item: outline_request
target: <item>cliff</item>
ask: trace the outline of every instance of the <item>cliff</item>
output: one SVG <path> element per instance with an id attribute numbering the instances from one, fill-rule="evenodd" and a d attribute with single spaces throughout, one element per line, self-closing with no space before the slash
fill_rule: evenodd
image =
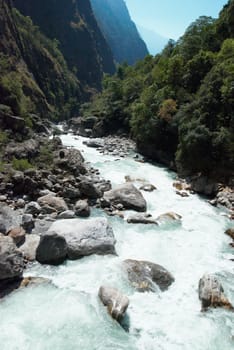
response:
<path id="1" fill-rule="evenodd" d="M 98 26 L 89 1 L 87 0 L 44 0 L 40 1 L 30 0 L 14 0 L 14 5 L 23 15 L 31 17 L 33 21 L 48 38 L 58 40 L 59 44 L 59 48 L 63 54 L 69 67 L 77 76 L 83 86 L 100 89 L 103 72 L 112 74 L 115 70 L 115 68 L 111 51 Z"/>
<path id="2" fill-rule="evenodd" d="M 38 28 L 34 26 L 30 18 L 26 18 L 13 8 L 10 0 L 0 0 L 0 103 L 3 110 L 11 114 L 24 116 L 29 120 L 29 113 L 36 113 L 42 117 L 49 117 L 53 118 L 66 115 L 66 111 L 78 106 L 80 99 L 80 87 L 79 82 L 75 76 L 68 70 L 66 63 L 61 53 L 57 47 L 57 43 L 48 39 L 39 32 Z"/>
<path id="3" fill-rule="evenodd" d="M 132 21 L 125 3 L 123 0 L 91 0 L 92 7 L 100 27 L 113 53 L 116 62 L 121 63 L 126 62 L 132 65 L 137 61 L 144 58 L 148 53 L 147 47 L 144 42 L 141 38 L 137 30 L 135 23 Z"/>

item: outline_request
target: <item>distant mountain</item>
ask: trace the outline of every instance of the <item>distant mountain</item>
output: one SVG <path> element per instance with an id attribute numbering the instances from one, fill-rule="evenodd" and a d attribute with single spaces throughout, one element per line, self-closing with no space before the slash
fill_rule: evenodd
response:
<path id="1" fill-rule="evenodd" d="M 112 51 L 114 58 L 117 63 L 128 62 L 129 64 L 133 64 L 137 61 L 145 57 L 148 53 L 147 47 L 142 39 L 139 34 L 137 28 L 135 24 L 131 19 L 126 4 L 124 0 L 91 0 L 91 2 L 95 16 L 102 31 Z"/>
<path id="2" fill-rule="evenodd" d="M 154 55 L 158 53 L 160 53 L 167 43 L 169 39 L 169 38 L 164 37 L 154 31 L 143 27 L 139 25 L 137 25 L 138 30 L 142 38 L 145 42 L 149 51 L 150 54 Z"/>

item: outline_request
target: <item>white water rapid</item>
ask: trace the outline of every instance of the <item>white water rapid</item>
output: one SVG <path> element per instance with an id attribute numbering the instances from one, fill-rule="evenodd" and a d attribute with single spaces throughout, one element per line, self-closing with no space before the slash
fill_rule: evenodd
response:
<path id="1" fill-rule="evenodd" d="M 148 205 L 148 210 L 154 217 L 171 210 L 182 215 L 182 224 L 157 226 L 153 225 L 132 225 L 117 217 L 108 217 L 114 231 L 117 242 L 116 247 L 118 256 L 91 256 L 75 261 L 68 261 L 58 267 L 44 266 L 35 263 L 25 274 L 29 276 L 43 276 L 51 279 L 54 284 L 27 288 L 11 294 L 0 302 L 0 350 L 162 350 L 230 350 L 234 348 L 234 314 L 222 309 L 211 310 L 206 313 L 200 313 L 201 306 L 198 297 L 198 280 L 205 272 L 217 274 L 229 299 L 234 303 L 234 262 L 230 261 L 233 252 L 229 244 L 229 239 L 223 232 L 231 225 L 223 210 L 214 208 L 196 194 L 183 199 L 176 194 L 172 184 L 176 175 L 164 168 L 145 163 L 136 162 L 131 156 L 116 161 L 116 157 L 102 155 L 96 150 L 82 144 L 83 138 L 63 134 L 62 139 L 65 146 L 74 146 L 83 151 L 84 158 L 98 169 L 103 177 L 110 180 L 113 185 L 124 183 L 125 174 L 137 179 L 144 179 L 156 186 L 158 190 L 151 193 L 143 193 Z M 174 275 L 175 281 L 166 292 L 150 293 L 138 293 L 131 288 L 121 269 L 121 262 L 128 258 L 152 261 L 165 267 Z M 130 300 L 128 311 L 130 322 L 129 333 L 125 332 L 116 322 L 111 319 L 97 297 L 99 287 L 106 284 L 118 288 L 126 294 Z M 92 211 L 92 216 L 106 215 L 97 209 Z M 141 182 L 135 182 L 136 186 L 140 186 Z"/>

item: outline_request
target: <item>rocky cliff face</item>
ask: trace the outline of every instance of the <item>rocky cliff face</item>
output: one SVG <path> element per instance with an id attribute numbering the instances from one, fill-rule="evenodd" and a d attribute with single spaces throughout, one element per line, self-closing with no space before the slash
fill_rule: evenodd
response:
<path id="1" fill-rule="evenodd" d="M 65 58 L 70 69 L 75 73 L 82 84 L 96 89 L 100 89 L 103 72 L 109 73 L 113 73 L 115 69 L 111 51 L 98 26 L 89 1 L 87 0 L 44 0 L 40 1 L 30 0 L 14 0 L 14 6 L 23 14 L 31 17 L 33 21 L 48 38 L 59 40 L 59 47 Z"/>
<path id="2" fill-rule="evenodd" d="M 130 64 L 134 64 L 138 60 L 144 58 L 148 53 L 147 48 L 144 42 L 141 38 L 134 23 L 131 19 L 126 5 L 123 0 L 91 0 L 92 7 L 95 15 L 98 21 L 98 23 L 106 39 L 112 50 L 115 60 L 119 63 L 127 62 Z"/>
<path id="3" fill-rule="evenodd" d="M 68 69 L 65 61 L 55 42 L 53 42 L 40 33 L 29 18 L 25 18 L 16 10 L 12 8 L 12 4 L 10 0 L 0 0 L 0 102 L 1 106 L 0 111 L 1 116 L 7 112 L 7 114 L 20 115 L 26 117 L 30 127 L 30 113 L 36 113 L 42 117 L 53 117 L 64 114 L 66 108 L 72 109 L 72 102 L 79 103 L 81 94 L 78 80 Z"/>

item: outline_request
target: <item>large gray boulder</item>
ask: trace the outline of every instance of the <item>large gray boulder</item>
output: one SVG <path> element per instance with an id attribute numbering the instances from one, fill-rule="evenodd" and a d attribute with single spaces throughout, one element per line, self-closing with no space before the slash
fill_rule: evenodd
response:
<path id="1" fill-rule="evenodd" d="M 0 233 L 6 234 L 11 230 L 16 227 L 18 227 L 20 223 L 20 219 L 16 212 L 6 205 L 1 203 L 0 204 Z"/>
<path id="2" fill-rule="evenodd" d="M 61 220 L 54 222 L 50 228 L 50 231 L 53 231 L 66 239 L 68 250 L 67 252 L 68 258 L 73 260 L 76 259 L 93 254 L 105 255 L 108 254 L 115 254 L 115 244 L 116 242 L 113 231 L 106 218 L 93 218 L 88 220 L 76 219 Z"/>
<path id="3" fill-rule="evenodd" d="M 40 239 L 39 244 L 36 250 L 36 260 L 41 263 L 44 264 L 57 265 L 61 264 L 66 258 L 67 256 L 67 244 L 65 238 L 59 235 L 55 232 L 48 232 L 44 234 L 40 237 Z"/>
<path id="4" fill-rule="evenodd" d="M 101 286 L 99 290 L 99 291 L 98 295 L 104 306 L 106 306 L 109 313 L 111 317 L 119 322 L 124 316 L 129 304 L 129 300 L 127 296 L 124 295 L 117 289 L 105 286 Z"/>
<path id="5" fill-rule="evenodd" d="M 147 204 L 143 196 L 139 190 L 132 184 L 131 183 L 127 183 L 122 185 L 121 185 L 107 192 L 105 192 L 104 197 L 107 200 L 113 205 L 123 204 L 121 205 L 123 205 L 125 209 L 130 209 L 142 212 L 146 211 Z"/>
<path id="6" fill-rule="evenodd" d="M 150 291 L 154 292 L 157 290 L 156 285 L 160 288 L 161 291 L 165 291 L 174 281 L 174 278 L 171 273 L 167 271 L 164 267 L 154 263 L 146 261 L 140 261 L 128 259 L 123 262 L 123 267 L 127 274 L 129 280 L 132 285 L 137 291 L 141 292 Z"/>
<path id="7" fill-rule="evenodd" d="M 63 198 L 59 197 L 57 197 L 51 194 L 47 194 L 47 195 L 40 197 L 39 197 L 37 201 L 39 205 L 43 208 L 48 208 L 48 207 L 55 211 L 60 212 L 58 213 L 68 210 L 68 207 Z"/>
<path id="8" fill-rule="evenodd" d="M 222 285 L 219 281 L 216 276 L 208 274 L 205 274 L 199 281 L 199 298 L 201 301 L 202 307 L 201 311 L 205 311 L 210 307 L 216 308 L 219 307 L 223 307 L 230 310 L 234 310 L 233 306 L 225 295 L 224 290 Z"/>
<path id="9" fill-rule="evenodd" d="M 11 237 L 0 235 L 0 280 L 19 278 L 22 276 L 23 272 L 24 265 L 23 254 L 18 250 Z"/>

